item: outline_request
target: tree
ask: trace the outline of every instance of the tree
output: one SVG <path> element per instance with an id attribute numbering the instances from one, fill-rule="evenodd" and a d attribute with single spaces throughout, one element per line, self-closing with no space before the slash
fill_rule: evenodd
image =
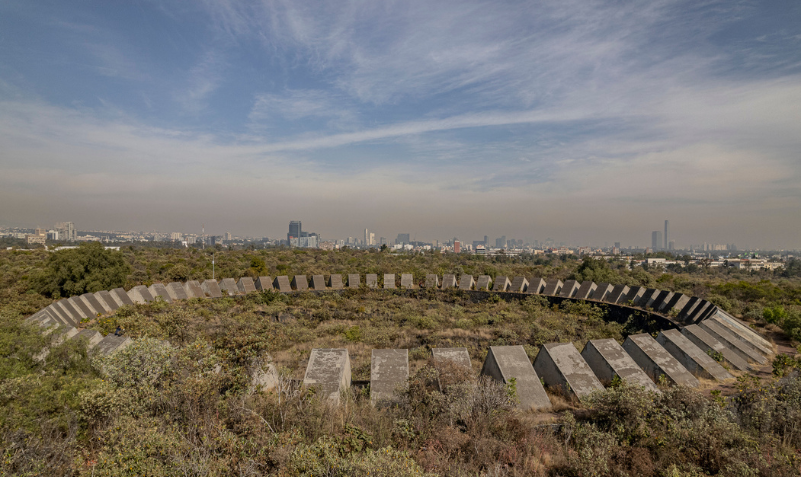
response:
<path id="1" fill-rule="evenodd" d="M 82 244 L 77 248 L 54 252 L 50 256 L 44 269 L 34 280 L 35 288 L 42 294 L 53 298 L 66 297 L 116 288 L 124 284 L 127 276 L 132 270 L 121 252 L 106 249 L 102 244 L 95 242 Z"/>
<path id="2" fill-rule="evenodd" d="M 569 278 L 581 282 L 586 280 L 598 283 L 605 282 L 618 283 L 620 280 L 618 273 L 611 269 L 607 261 L 603 259 L 596 259 L 590 256 L 586 256 L 575 272 Z"/>

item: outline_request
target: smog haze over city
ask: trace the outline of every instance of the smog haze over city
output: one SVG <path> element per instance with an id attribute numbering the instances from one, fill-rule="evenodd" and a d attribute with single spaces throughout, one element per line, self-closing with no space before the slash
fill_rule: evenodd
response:
<path id="1" fill-rule="evenodd" d="M 763 248 L 801 249 L 801 5 L 798 1 L 514 2 L 480 1 L 405 2 L 205 1 L 66 2 L 4 0 L 0 10 L 0 225 L 35 227 L 70 220 L 83 229 L 201 232 L 283 237 L 291 219 L 327 237 L 359 236 L 366 227 L 390 238 L 404 231 L 419 240 L 460 238 L 467 241 L 500 235 L 587 244 L 647 245 L 667 218 L 678 244 L 713 242 Z"/>

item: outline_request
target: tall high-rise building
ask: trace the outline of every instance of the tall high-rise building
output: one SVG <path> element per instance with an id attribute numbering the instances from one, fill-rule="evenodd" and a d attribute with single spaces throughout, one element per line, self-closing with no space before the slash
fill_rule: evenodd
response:
<path id="1" fill-rule="evenodd" d="M 489 245 L 489 242 L 487 234 L 486 236 L 485 234 L 483 242 L 486 247 L 490 246 Z"/>
<path id="2" fill-rule="evenodd" d="M 300 238 L 302 235 L 302 226 L 301 221 L 290 221 L 289 226 L 289 230 L 287 236 L 288 244 L 292 237 L 293 238 Z"/>
<path id="3" fill-rule="evenodd" d="M 664 249 L 668 249 L 669 247 L 669 239 L 668 234 L 669 224 L 669 220 L 665 220 L 664 225 Z"/>
<path id="4" fill-rule="evenodd" d="M 370 234 L 368 229 L 366 228 L 364 231 L 364 246 L 369 246 L 370 244 Z"/>
<path id="5" fill-rule="evenodd" d="M 461 249 L 461 245 L 459 241 L 458 240 L 454 240 L 454 253 L 460 253 Z"/>
<path id="6" fill-rule="evenodd" d="M 73 222 L 60 222 L 55 224 L 55 230 L 59 231 L 59 235 L 61 240 L 70 241 L 74 241 L 78 238 L 76 232 Z"/>
<path id="7" fill-rule="evenodd" d="M 371 232 L 369 234 L 369 240 L 368 245 L 372 246 L 375 245 L 376 245 L 375 233 Z"/>
<path id="8" fill-rule="evenodd" d="M 507 241 L 506 236 L 502 236 L 496 239 L 496 248 L 506 248 L 507 246 Z"/>
<path id="9" fill-rule="evenodd" d="M 651 248 L 655 251 L 661 249 L 663 244 L 662 232 L 660 231 L 653 231 L 652 234 L 652 246 Z"/>
<path id="10" fill-rule="evenodd" d="M 410 234 L 406 233 L 399 233 L 396 239 L 396 244 L 406 244 L 410 243 Z"/>

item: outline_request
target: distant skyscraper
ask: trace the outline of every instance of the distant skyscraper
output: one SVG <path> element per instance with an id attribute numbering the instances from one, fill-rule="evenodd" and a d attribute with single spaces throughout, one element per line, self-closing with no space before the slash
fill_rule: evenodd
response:
<path id="1" fill-rule="evenodd" d="M 669 239 L 668 234 L 669 224 L 669 220 L 665 220 L 664 225 L 664 248 L 667 249 L 669 248 Z"/>
<path id="2" fill-rule="evenodd" d="M 487 247 L 489 246 L 489 242 L 488 237 L 486 234 L 484 237 L 484 241 L 483 241 L 485 246 Z"/>
<path id="3" fill-rule="evenodd" d="M 300 238 L 302 233 L 302 226 L 301 221 L 290 221 L 289 226 L 289 231 L 287 235 L 287 241 L 290 242 L 291 238 Z"/>
<path id="4" fill-rule="evenodd" d="M 366 228 L 364 231 L 364 246 L 369 246 L 370 244 L 370 234 L 368 229 Z"/>
<path id="5" fill-rule="evenodd" d="M 373 246 L 371 245 L 376 245 L 375 233 L 371 233 L 373 232 L 369 233 L 369 240 L 368 245 Z"/>
<path id="6" fill-rule="evenodd" d="M 396 239 L 396 244 L 406 244 L 410 243 L 410 234 L 406 233 L 399 233 Z"/>
<path id="7" fill-rule="evenodd" d="M 675 250 L 675 241 L 671 240 L 668 244 L 668 249 L 671 250 Z"/>
<path id="8" fill-rule="evenodd" d="M 59 235 L 61 240 L 71 241 L 75 241 L 77 236 L 73 222 L 61 222 L 55 224 L 55 230 L 59 231 Z"/>
<path id="9" fill-rule="evenodd" d="M 615 242 L 614 245 L 615 248 L 619 249 L 621 248 L 620 246 L 620 242 Z"/>
<path id="10" fill-rule="evenodd" d="M 660 231 L 653 231 L 652 234 L 652 244 L 651 248 L 655 251 L 661 249 L 663 244 L 662 232 Z"/>
<path id="11" fill-rule="evenodd" d="M 507 241 L 506 236 L 502 236 L 496 239 L 496 248 L 506 248 L 507 246 Z"/>
<path id="12" fill-rule="evenodd" d="M 454 253 L 460 253 L 461 249 L 460 248 L 461 245 L 459 241 L 458 240 L 454 240 Z"/>

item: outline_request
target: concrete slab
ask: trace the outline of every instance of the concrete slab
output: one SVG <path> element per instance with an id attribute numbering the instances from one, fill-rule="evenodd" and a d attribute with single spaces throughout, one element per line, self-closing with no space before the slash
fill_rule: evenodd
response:
<path id="1" fill-rule="evenodd" d="M 179 282 L 170 282 L 166 287 L 168 293 L 169 293 L 172 300 L 184 300 L 189 299 L 189 295 L 187 294 L 183 284 Z"/>
<path id="2" fill-rule="evenodd" d="M 367 288 L 378 288 L 378 278 L 377 274 L 367 274 L 366 277 L 366 281 L 365 281 Z"/>
<path id="3" fill-rule="evenodd" d="M 659 389 L 642 369 L 635 362 L 616 340 L 610 339 L 589 340 L 581 354 L 596 376 L 605 385 L 610 385 L 616 375 L 622 380 L 631 385 L 637 385 L 654 392 L 661 393 Z"/>
<path id="4" fill-rule="evenodd" d="M 696 307 L 694 308 L 692 312 L 687 315 L 685 322 L 688 323 L 697 323 L 700 317 L 705 315 L 715 306 L 706 300 L 700 300 Z"/>
<path id="5" fill-rule="evenodd" d="M 216 280 L 212 279 L 207 279 L 202 282 L 201 288 L 206 296 L 212 298 L 222 298 L 222 291 L 219 286 Z"/>
<path id="6" fill-rule="evenodd" d="M 258 291 L 262 291 L 273 290 L 273 281 L 272 277 L 268 276 L 259 276 L 255 282 L 255 286 Z"/>
<path id="7" fill-rule="evenodd" d="M 697 377 L 722 381 L 724 380 L 733 379 L 733 376 L 729 373 L 717 362 L 704 351 L 694 344 L 677 329 L 661 331 L 657 337 L 657 342 L 666 350 L 690 372 Z"/>
<path id="8" fill-rule="evenodd" d="M 741 357 L 702 328 L 695 324 L 685 326 L 681 330 L 682 334 L 686 337 L 703 351 L 707 353 L 713 352 L 718 353 L 723 357 L 724 363 L 728 364 L 731 368 L 741 371 L 750 371 L 751 369 L 746 359 Z"/>
<path id="9" fill-rule="evenodd" d="M 432 356 L 435 367 L 446 361 L 449 361 L 457 365 L 468 369 L 472 369 L 471 361 L 467 349 L 463 347 L 456 348 L 431 348 Z"/>
<path id="10" fill-rule="evenodd" d="M 405 274 L 401 274 L 401 287 L 405 289 L 411 289 L 415 287 L 414 285 L 414 281 L 413 274 L 407 273 Z"/>
<path id="11" fill-rule="evenodd" d="M 80 331 L 71 338 L 71 340 L 84 340 L 88 349 L 90 350 L 94 348 L 103 338 L 102 334 L 94 330 L 85 329 Z"/>
<path id="12" fill-rule="evenodd" d="M 580 286 L 574 297 L 578 299 L 585 300 L 591 297 L 594 292 L 597 288 L 597 286 L 594 282 L 590 281 L 583 281 Z"/>
<path id="13" fill-rule="evenodd" d="M 425 284 L 425 288 L 429 289 L 432 288 L 436 289 L 439 285 L 439 280 L 437 275 L 435 274 L 428 274 L 426 275 Z"/>
<path id="14" fill-rule="evenodd" d="M 505 276 L 498 276 L 495 280 L 493 288 L 493 291 L 500 292 L 504 292 L 508 291 L 511 286 L 510 280 Z"/>
<path id="15" fill-rule="evenodd" d="M 689 300 L 683 307 L 677 316 L 677 320 L 683 323 L 692 323 L 689 321 L 689 317 L 701 303 L 702 299 L 698 297 L 692 296 Z"/>
<path id="16" fill-rule="evenodd" d="M 526 410 L 550 410 L 552 405 L 538 376 L 523 347 L 519 345 L 515 346 L 491 346 L 483 365 L 481 375 L 489 376 L 498 381 L 508 385 L 514 378 L 519 408 Z"/>
<path id="17" fill-rule="evenodd" d="M 711 305 L 701 312 L 697 314 L 695 319 L 695 323 L 698 323 L 712 316 L 718 311 L 718 307 L 712 303 Z"/>
<path id="18" fill-rule="evenodd" d="M 538 376 L 542 378 L 546 386 L 559 388 L 567 395 L 572 395 L 580 399 L 585 398 L 595 391 L 604 390 L 603 386 L 590 367 L 572 343 L 550 343 L 542 346 L 534 362 L 534 368 Z"/>
<path id="19" fill-rule="evenodd" d="M 195 280 L 190 280 L 183 284 L 184 290 L 188 298 L 206 298 L 206 295 L 202 288 L 200 283 Z"/>
<path id="20" fill-rule="evenodd" d="M 115 311 L 119 307 L 116 303 L 111 297 L 108 291 L 103 290 L 95 293 L 94 296 L 97 301 L 104 310 L 105 313 L 109 313 Z"/>
<path id="21" fill-rule="evenodd" d="M 712 317 L 726 323 L 726 325 L 734 329 L 736 329 L 756 345 L 758 345 L 769 354 L 773 354 L 774 350 L 774 346 L 768 340 L 742 321 L 734 317 L 722 310 L 718 308 Z"/>
<path id="22" fill-rule="evenodd" d="M 231 296 L 235 296 L 240 293 L 235 280 L 232 278 L 222 278 L 219 283 L 219 287 L 223 295 Z"/>
<path id="23" fill-rule="evenodd" d="M 654 301 L 662 291 L 658 289 L 652 288 L 648 288 L 640 299 L 637 303 L 637 306 L 644 308 L 651 308 Z"/>
<path id="24" fill-rule="evenodd" d="M 662 375 L 672 384 L 680 385 L 695 388 L 700 385 L 699 381 L 649 334 L 643 333 L 628 336 L 622 346 L 635 362 L 657 383 Z"/>
<path id="25" fill-rule="evenodd" d="M 305 291 L 309 290 L 309 283 L 307 277 L 304 275 L 295 275 L 292 280 L 291 284 L 292 288 L 298 291 Z"/>
<path id="26" fill-rule="evenodd" d="M 91 312 L 95 318 L 98 314 L 103 314 L 104 310 L 97 302 L 92 293 L 86 293 L 78 297 L 87 307 Z"/>
<path id="27" fill-rule="evenodd" d="M 546 286 L 542 293 L 543 294 L 549 296 L 558 296 L 561 291 L 563 287 L 563 281 L 556 279 L 551 279 L 546 282 Z"/>
<path id="28" fill-rule="evenodd" d="M 329 276 L 328 284 L 332 290 L 340 290 L 344 288 L 343 279 L 342 274 L 333 274 Z"/>
<path id="29" fill-rule="evenodd" d="M 253 279 L 250 277 L 241 277 L 237 283 L 237 287 L 240 293 L 245 294 L 251 293 L 257 291 Z"/>
<path id="30" fill-rule="evenodd" d="M 109 355 L 117 351 L 119 351 L 132 344 L 131 338 L 124 336 L 117 336 L 110 334 L 97 343 L 96 347 L 97 351 L 105 355 Z"/>
<path id="31" fill-rule="evenodd" d="M 51 347 L 58 346 L 64 342 L 72 338 L 79 333 L 78 329 L 72 326 L 61 326 L 54 330 L 51 335 L 50 344 Z"/>
<path id="32" fill-rule="evenodd" d="M 348 274 L 348 287 L 356 289 L 356 288 L 360 288 L 361 285 L 360 274 Z"/>
<path id="33" fill-rule="evenodd" d="M 525 277 L 518 276 L 513 279 L 510 287 L 508 291 L 513 292 L 520 293 L 527 292 L 529 283 Z"/>
<path id="34" fill-rule="evenodd" d="M 630 290 L 628 286 L 620 284 L 614 286 L 612 292 L 609 293 L 605 299 L 606 302 L 616 304 L 620 303 L 626 296 Z"/>
<path id="35" fill-rule="evenodd" d="M 154 298 L 158 296 L 166 302 L 171 303 L 172 299 L 169 293 L 164 285 L 160 283 L 154 283 L 147 289 Z"/>
<path id="36" fill-rule="evenodd" d="M 66 317 L 72 321 L 73 325 L 77 324 L 81 320 L 77 313 L 72 306 L 65 298 L 55 303 L 55 305 L 61 308 L 63 313 Z"/>
<path id="37" fill-rule="evenodd" d="M 655 311 L 659 311 L 663 304 L 673 298 L 674 293 L 666 290 L 662 290 L 651 305 L 650 308 Z"/>
<path id="38" fill-rule="evenodd" d="M 94 316 L 93 312 L 90 310 L 83 300 L 81 300 L 79 296 L 74 296 L 67 299 L 71 304 L 78 312 L 81 318 L 93 318 Z"/>
<path id="39" fill-rule="evenodd" d="M 128 293 L 129 297 L 134 301 L 138 303 L 146 303 L 153 302 L 154 298 L 146 286 L 142 285 L 133 287 Z"/>
<path id="40" fill-rule="evenodd" d="M 472 290 L 475 285 L 475 281 L 472 275 L 461 275 L 459 283 L 459 289 L 467 291 Z"/>
<path id="41" fill-rule="evenodd" d="M 273 284 L 274 289 L 280 292 L 284 293 L 292 291 L 291 285 L 288 276 L 277 276 L 274 281 Z"/>
<path id="42" fill-rule="evenodd" d="M 713 321 L 727 329 L 733 335 L 749 347 L 754 350 L 767 357 L 773 355 L 773 349 L 765 347 L 759 342 L 751 337 L 745 330 L 733 324 L 723 316 L 720 310 L 716 310 L 715 314 L 703 321 Z"/>
<path id="43" fill-rule="evenodd" d="M 612 292 L 614 287 L 609 283 L 603 283 L 598 284 L 596 289 L 591 297 L 592 300 L 599 301 L 604 301 L 607 295 Z"/>
<path id="44" fill-rule="evenodd" d="M 767 364 L 767 358 L 752 348 L 748 346 L 742 341 L 731 333 L 729 329 L 713 321 L 705 320 L 697 325 L 703 329 L 743 359 L 749 362 L 754 362 L 760 364 Z"/>
<path id="45" fill-rule="evenodd" d="M 395 274 L 384 274 L 383 277 L 383 285 L 384 289 L 396 289 L 396 278 Z"/>
<path id="46" fill-rule="evenodd" d="M 373 349 L 371 357 L 371 366 L 370 397 L 372 406 L 379 405 L 382 403 L 390 403 L 395 401 L 396 391 L 403 388 L 407 385 L 409 374 L 409 369 L 408 350 L 404 349 Z"/>
<path id="47" fill-rule="evenodd" d="M 536 294 L 542 294 L 546 287 L 546 281 L 541 278 L 537 277 L 533 277 L 529 282 L 527 290 L 526 289 L 527 293 Z"/>
<path id="48" fill-rule="evenodd" d="M 349 356 L 347 349 L 312 349 L 303 382 L 304 386 L 317 386 L 321 397 L 331 405 L 339 405 L 341 392 L 349 390 L 351 383 L 351 368 Z"/>
<path id="49" fill-rule="evenodd" d="M 444 275 L 442 280 L 441 289 L 455 288 L 457 284 L 456 278 L 454 274 L 448 274 Z"/>
<path id="50" fill-rule="evenodd" d="M 678 316 L 679 313 L 689 301 L 691 297 L 680 293 L 675 293 L 669 302 L 665 303 L 663 307 L 659 311 L 665 314 L 673 316 Z"/>
<path id="51" fill-rule="evenodd" d="M 130 306 L 134 305 L 134 302 L 123 288 L 119 287 L 114 289 L 110 291 L 111 296 L 115 299 L 120 306 Z"/>
<path id="52" fill-rule="evenodd" d="M 476 290 L 482 290 L 487 291 L 491 290 L 492 282 L 492 278 L 488 275 L 480 275 L 477 282 L 476 286 Z"/>
<path id="53" fill-rule="evenodd" d="M 72 325 L 72 320 L 68 318 L 61 310 L 60 307 L 55 306 L 55 303 L 48 305 L 45 309 L 55 320 L 64 325 Z"/>
<path id="54" fill-rule="evenodd" d="M 568 280 L 564 282 L 564 283 L 558 296 L 565 298 L 574 298 L 580 287 L 580 284 L 575 280 Z"/>
<path id="55" fill-rule="evenodd" d="M 327 288 L 325 283 L 325 279 L 324 275 L 313 275 L 312 278 L 312 288 L 315 290 L 324 290 Z"/>
<path id="56" fill-rule="evenodd" d="M 646 289 L 642 287 L 631 287 L 629 291 L 626 295 L 623 302 L 621 303 L 630 306 L 635 306 L 644 294 Z"/>

